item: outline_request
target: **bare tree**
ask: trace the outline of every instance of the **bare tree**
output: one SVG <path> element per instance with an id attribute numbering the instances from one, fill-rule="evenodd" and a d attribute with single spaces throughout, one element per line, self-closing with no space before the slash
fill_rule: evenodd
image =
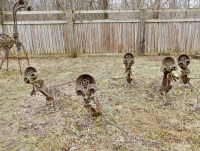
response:
<path id="1" fill-rule="evenodd" d="M 161 5 L 161 0 L 155 0 L 154 7 L 155 9 L 159 9 Z M 159 17 L 159 12 L 155 12 L 154 14 L 153 12 L 153 19 L 158 19 Z"/>
<path id="2" fill-rule="evenodd" d="M 106 10 L 108 9 L 108 4 L 109 0 L 103 0 L 103 9 Z M 102 18 L 107 19 L 108 19 L 108 13 L 104 13 L 104 17 Z"/>
<path id="3" fill-rule="evenodd" d="M 200 6 L 200 1 L 198 0 L 26 0 L 26 2 L 32 6 L 34 11 L 47 10 L 58 10 L 62 9 L 77 10 L 96 10 L 119 9 L 147 9 L 145 8 L 153 9 L 168 8 L 172 9 L 181 8 L 199 8 Z M 131 19 L 135 18 L 139 19 L 138 14 L 136 13 L 125 13 L 115 14 L 103 13 L 101 14 L 75 14 L 73 17 L 74 20 L 82 20 L 105 19 Z M 174 13 L 158 12 L 160 13 L 157 12 L 149 14 L 146 15 L 150 18 L 156 19 L 160 18 L 161 19 L 174 18 L 178 17 L 179 18 L 185 18 L 190 17 L 190 18 L 198 16 L 198 13 L 184 12 Z M 59 14 L 56 14 L 52 15 L 20 15 L 18 20 L 64 20 L 66 16 L 64 15 Z M 2 3 L 4 4 L 0 5 L 0 9 L 7 11 L 13 10 L 12 9 L 12 3 L 17 0 L 8 0 L 5 4 L 5 0 L 0 0 L 0 3 L 4 2 Z M 3 21 L 4 20 L 12 21 L 12 15 L 4 15 Z"/>

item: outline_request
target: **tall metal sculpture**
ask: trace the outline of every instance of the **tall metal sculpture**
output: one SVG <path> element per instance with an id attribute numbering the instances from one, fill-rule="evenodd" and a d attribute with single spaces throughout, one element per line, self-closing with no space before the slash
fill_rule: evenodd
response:
<path id="1" fill-rule="evenodd" d="M 162 62 L 161 70 L 163 73 L 164 74 L 163 77 L 162 85 L 161 90 L 161 94 L 163 95 L 164 103 L 167 101 L 165 101 L 166 99 L 166 95 L 172 88 L 171 82 L 174 81 L 176 81 L 178 78 L 173 75 L 175 74 L 171 73 L 176 70 L 177 70 L 177 66 L 174 59 L 171 57 L 165 57 Z"/>
<path id="2" fill-rule="evenodd" d="M 178 64 L 181 69 L 181 74 L 180 79 L 183 84 L 189 84 L 191 87 L 190 78 L 188 78 L 189 73 L 190 75 L 190 69 L 189 71 L 188 65 L 190 64 L 190 60 L 189 56 L 185 55 L 187 54 L 183 54 L 179 56 L 178 59 Z"/>
<path id="3" fill-rule="evenodd" d="M 126 79 L 128 83 L 131 83 L 132 79 L 131 77 L 132 75 L 132 65 L 136 62 L 134 60 L 134 56 L 130 53 L 126 53 L 123 58 L 123 63 L 125 64 L 126 70 L 125 68 Z"/>
<path id="4" fill-rule="evenodd" d="M 28 10 L 29 12 L 31 9 L 31 7 L 26 5 L 25 4 L 23 0 L 17 0 L 19 1 L 15 2 L 12 8 L 13 16 L 14 25 L 13 28 L 13 39 L 7 35 L 3 34 L 0 34 L 0 47 L 2 50 L 2 60 L 0 68 L 1 69 L 3 63 L 7 58 L 7 71 L 8 69 L 8 61 L 9 51 L 12 47 L 15 43 L 16 44 L 17 52 L 17 59 L 19 64 L 20 72 L 21 73 L 22 73 L 21 69 L 20 60 L 21 47 L 23 48 L 24 52 L 26 55 L 27 60 L 29 66 L 29 62 L 27 52 L 23 44 L 20 42 L 19 37 L 17 25 L 17 11 L 20 9 L 24 8 Z"/>
<path id="5" fill-rule="evenodd" d="M 85 108 L 92 112 L 92 117 L 97 117 L 101 115 L 102 114 L 100 110 L 100 104 L 95 100 L 94 95 L 97 90 L 96 83 L 95 79 L 90 75 L 88 74 L 82 74 L 84 75 L 80 75 L 77 79 L 76 82 L 76 86 L 75 90 L 77 95 L 80 96 L 82 96 L 84 99 L 84 104 L 85 102 L 84 106 Z"/>

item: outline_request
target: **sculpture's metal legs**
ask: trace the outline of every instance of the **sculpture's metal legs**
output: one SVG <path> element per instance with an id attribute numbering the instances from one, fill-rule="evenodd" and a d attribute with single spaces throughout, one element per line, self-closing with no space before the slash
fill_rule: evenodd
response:
<path id="1" fill-rule="evenodd" d="M 2 59 L 1 65 L 0 66 L 0 70 L 2 66 L 2 65 L 5 60 L 6 59 Z"/>
<path id="2" fill-rule="evenodd" d="M 27 62 L 28 62 L 28 66 L 30 66 L 29 61 L 27 50 L 25 48 L 23 44 L 21 44 L 23 50 L 26 56 Z"/>
<path id="3" fill-rule="evenodd" d="M 167 93 L 163 92 L 163 100 L 165 106 L 166 104 L 166 94 Z"/>
<path id="4" fill-rule="evenodd" d="M 18 56 L 17 58 L 20 70 L 21 76 L 22 74 L 21 67 L 20 58 Z"/>
<path id="5" fill-rule="evenodd" d="M 19 41 L 16 43 L 17 53 L 17 58 L 20 70 L 21 76 L 22 74 L 21 68 L 20 57 L 21 47 L 21 43 Z"/>
<path id="6" fill-rule="evenodd" d="M 8 70 L 9 58 L 7 56 L 7 65 L 6 72 L 8 72 Z"/>
<path id="7" fill-rule="evenodd" d="M 5 60 L 7 60 L 7 64 L 6 73 L 8 71 L 8 67 L 9 57 L 8 59 L 9 54 L 9 50 L 8 49 L 4 50 L 2 52 L 2 63 L 1 61 L 0 70 Z"/>
<path id="8" fill-rule="evenodd" d="M 9 49 L 6 49 L 6 54 L 7 64 L 6 73 L 8 70 L 9 58 Z"/>

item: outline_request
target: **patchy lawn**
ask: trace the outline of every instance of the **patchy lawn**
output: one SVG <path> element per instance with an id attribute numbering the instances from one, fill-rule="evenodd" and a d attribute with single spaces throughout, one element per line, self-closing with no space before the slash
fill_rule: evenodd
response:
<path id="1" fill-rule="evenodd" d="M 38 92 L 36 96 L 30 96 L 32 89 L 32 85 L 25 84 L 22 77 L 19 73 L 19 68 L 16 60 L 10 59 L 8 74 L 5 71 L 6 63 L 4 63 L 3 68 L 0 72 L 0 150 L 11 151 L 17 151 L 21 150 L 26 151 L 44 151 L 48 150 L 57 151 L 72 151 L 76 150 L 85 151 L 122 151 L 171 150 L 175 151 L 186 150 L 198 150 L 200 146 L 200 79 L 190 79 L 194 87 L 192 92 L 189 86 L 183 85 L 178 82 L 173 82 L 173 90 L 168 93 L 168 105 L 163 105 L 163 99 L 158 90 L 162 82 L 162 74 L 160 67 L 163 57 L 159 56 L 141 57 L 135 57 L 135 63 L 132 68 L 134 81 L 132 85 L 125 84 L 125 79 L 119 78 L 124 76 L 124 66 L 122 57 L 115 56 L 113 57 L 80 57 L 76 58 L 60 57 L 30 58 L 30 64 L 38 70 L 40 78 L 44 80 L 47 86 L 59 86 L 55 88 L 65 94 L 56 103 L 56 113 L 52 106 L 45 105 L 45 99 L 43 95 Z M 80 75 L 85 73 L 92 75 L 96 80 L 98 89 L 96 96 L 101 104 L 106 118 L 91 118 L 84 107 L 83 98 L 75 94 L 75 84 L 74 80 Z M 192 60 L 189 66 L 191 73 L 190 77 L 196 78 L 200 78 L 200 60 Z M 22 69 L 26 69 L 26 61 L 22 59 Z M 181 69 L 173 73 L 178 76 Z M 116 123 L 113 125 L 107 121 Z M 133 136 L 137 137 L 134 140 Z"/>

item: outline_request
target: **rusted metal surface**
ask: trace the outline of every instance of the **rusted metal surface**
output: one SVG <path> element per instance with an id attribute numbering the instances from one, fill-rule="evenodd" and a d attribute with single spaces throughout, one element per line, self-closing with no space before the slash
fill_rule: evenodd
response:
<path id="1" fill-rule="evenodd" d="M 1 60 L 0 70 L 2 66 L 4 61 L 7 59 L 7 71 L 8 69 L 8 64 L 9 60 L 8 59 L 9 53 L 9 49 L 12 48 L 13 44 L 14 46 L 15 41 L 9 36 L 5 34 L 0 34 L 0 48 L 2 56 L 2 62 Z"/>
<path id="2" fill-rule="evenodd" d="M 131 83 L 132 79 L 131 76 L 132 78 L 132 65 L 136 62 L 134 60 L 134 56 L 130 53 L 126 53 L 123 58 L 123 62 L 125 65 L 125 69 L 126 67 L 125 71 L 126 79 L 128 83 Z"/>
<path id="3" fill-rule="evenodd" d="M 39 78 L 37 70 L 33 67 L 27 67 L 24 72 L 23 75 L 24 78 L 23 79 L 26 84 L 31 84 L 33 86 L 32 90 L 30 94 L 31 96 L 35 96 L 37 92 L 39 92 L 44 96 L 46 100 L 45 105 L 50 108 L 51 110 L 53 106 L 54 111 L 57 111 L 64 106 L 62 106 L 62 101 L 59 100 L 65 99 L 69 99 L 69 96 L 65 93 L 61 92 L 61 91 L 55 87 L 59 87 L 62 86 L 67 83 L 64 83 L 57 85 L 51 85 L 47 87 L 45 84 L 44 80 L 43 80 Z M 69 81 L 72 82 L 76 82 L 74 81 Z M 66 82 L 68 83 L 70 82 Z"/>
<path id="4" fill-rule="evenodd" d="M 191 85 L 190 82 L 190 78 L 188 78 L 189 73 L 190 75 L 190 69 L 189 71 L 188 65 L 190 64 L 190 60 L 189 56 L 188 56 L 184 54 L 183 54 L 179 56 L 178 59 L 178 64 L 181 69 L 181 72 L 180 79 L 183 84 L 187 84 Z"/>
<path id="5" fill-rule="evenodd" d="M 47 101 L 53 100 L 53 90 L 51 88 L 47 88 L 44 83 L 44 80 L 38 79 L 38 75 L 37 70 L 33 67 L 29 67 L 27 68 L 26 68 L 23 75 L 24 77 L 24 82 L 27 84 L 31 84 L 33 85 L 33 89 L 30 95 L 33 96 L 31 95 L 36 95 L 36 91 L 37 93 L 38 91 L 42 93 L 46 98 Z"/>
<path id="6" fill-rule="evenodd" d="M 96 83 L 95 79 L 90 75 L 88 74 L 83 74 L 78 77 L 76 81 L 76 86 L 75 90 L 77 95 L 80 96 L 82 96 L 84 99 L 84 107 L 89 111 L 92 113 L 92 117 L 97 117 L 101 115 L 102 114 L 100 110 L 100 105 L 96 98 L 95 100 L 95 98 L 94 95 L 97 90 Z"/>
<path id="7" fill-rule="evenodd" d="M 161 93 L 164 97 L 164 104 L 165 102 L 165 96 L 172 88 L 171 82 L 174 81 L 175 81 L 180 78 L 177 77 L 173 75 L 175 74 L 171 73 L 176 70 L 177 70 L 178 66 L 176 65 L 175 60 L 171 57 L 165 57 L 162 62 L 161 71 L 162 71 L 164 75 L 163 76 L 162 86 L 160 91 Z"/>
<path id="8" fill-rule="evenodd" d="M 5 34 L 0 34 L 0 48 L 3 49 L 8 49 L 12 48 L 13 44 L 14 46 L 15 41 L 9 36 Z"/>
<path id="9" fill-rule="evenodd" d="M 12 10 L 13 14 L 13 19 L 14 23 L 13 30 L 13 39 L 7 35 L 3 34 L 0 34 L 0 45 L 2 56 L 2 60 L 0 68 L 1 69 L 3 63 L 7 58 L 7 71 L 8 69 L 8 63 L 9 51 L 15 43 L 17 50 L 17 59 L 19 64 L 20 72 L 21 73 L 22 73 L 21 69 L 20 60 L 21 47 L 22 47 L 26 55 L 26 56 L 28 63 L 28 67 L 29 65 L 29 61 L 27 53 L 27 51 L 21 42 L 20 43 L 19 37 L 17 25 L 17 11 L 22 8 L 24 8 L 28 10 L 29 12 L 31 9 L 31 7 L 26 5 L 25 4 L 23 0 L 18 0 L 18 1 L 14 3 Z"/>

